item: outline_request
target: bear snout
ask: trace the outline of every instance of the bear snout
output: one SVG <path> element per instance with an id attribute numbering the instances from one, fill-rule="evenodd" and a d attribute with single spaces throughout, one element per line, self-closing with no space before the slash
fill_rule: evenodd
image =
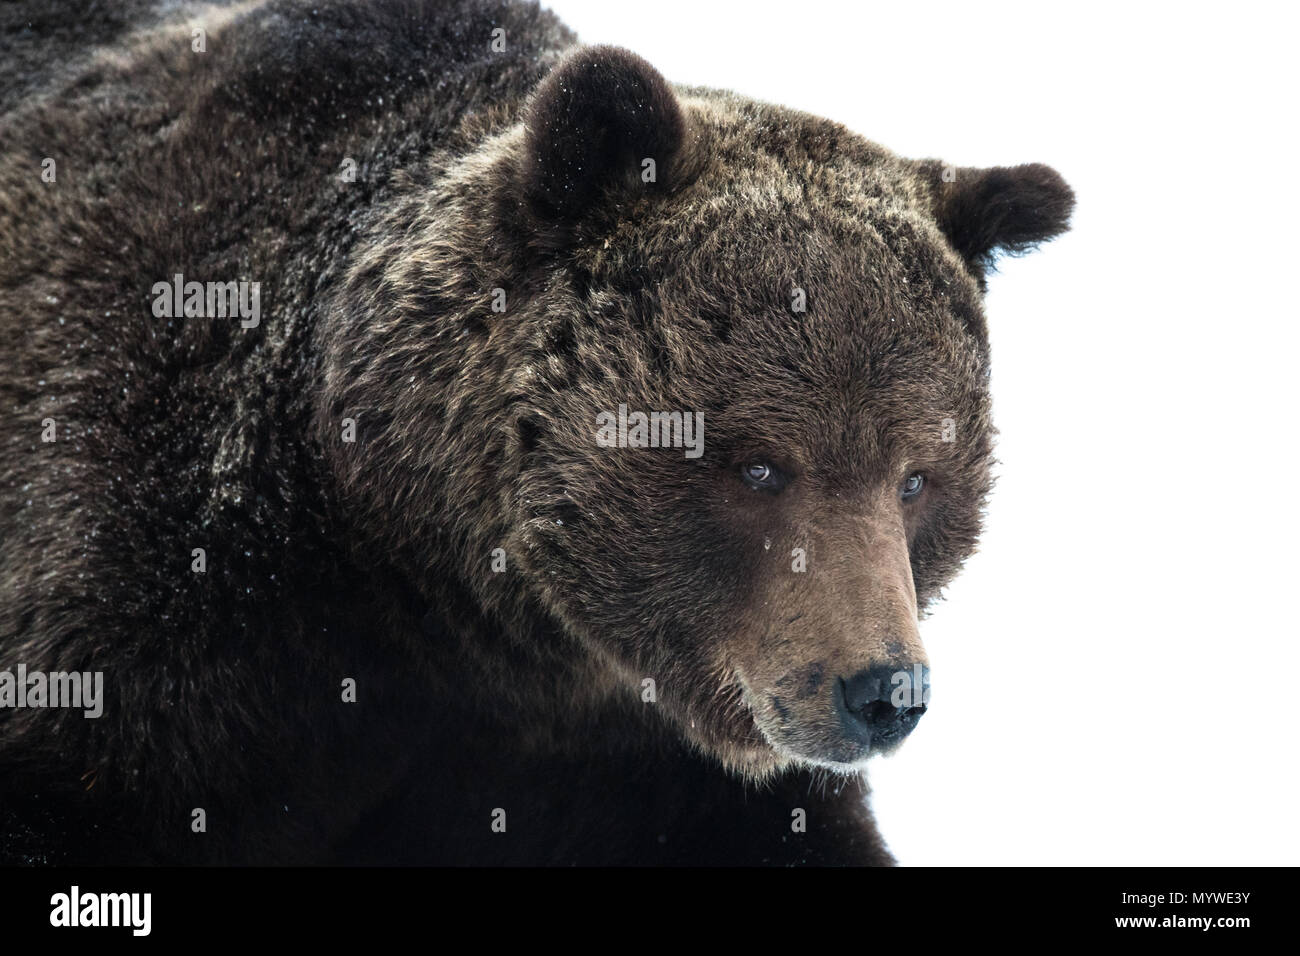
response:
<path id="1" fill-rule="evenodd" d="M 844 732 L 849 738 L 874 750 L 890 748 L 903 740 L 914 728 L 926 709 L 929 693 L 929 668 L 915 662 L 909 665 L 879 665 L 839 679 L 833 689 L 835 706 Z"/>
<path id="2" fill-rule="evenodd" d="M 861 669 L 820 662 L 787 672 L 771 684 L 751 685 L 739 674 L 757 727 L 777 753 L 795 761 L 856 772 L 870 755 L 891 752 L 909 736 L 928 707 L 930 691 L 930 670 L 921 655 L 877 663 L 869 662 Z"/>

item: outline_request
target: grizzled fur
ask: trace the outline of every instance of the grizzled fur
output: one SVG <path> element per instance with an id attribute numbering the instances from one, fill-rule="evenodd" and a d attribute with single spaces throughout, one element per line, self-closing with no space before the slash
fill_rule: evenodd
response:
<path id="1" fill-rule="evenodd" d="M 828 704 L 840 678 L 869 667 L 925 662 L 915 622 L 975 546 L 992 454 L 983 276 L 998 251 L 1021 251 L 1064 230 L 1073 199 L 1059 176 L 1042 165 L 982 171 L 900 158 L 829 121 L 713 90 L 674 87 L 626 50 L 577 47 L 570 32 L 536 5 L 488 0 L 271 0 L 228 6 L 127 3 L 100 30 L 94 2 L 4 4 L 0 196 L 0 669 L 104 671 L 107 701 L 98 721 L 73 710 L 0 710 L 0 858 L 9 860 L 534 863 L 890 863 L 867 807 L 859 754 L 839 738 Z M 198 281 L 261 281 L 262 323 L 153 316 L 151 287 L 179 272 Z M 595 416 L 619 408 L 702 412 L 706 452 L 598 447 Z M 781 492 L 749 488 L 739 470 L 768 461 L 788 480 Z M 897 487 L 913 471 L 928 479 L 920 499 L 902 503 Z M 191 51 L 191 25 L 207 29 L 207 53 Z M 807 811 L 808 833 L 791 832 L 793 809 Z M 191 571 L 192 549 L 207 549 L 207 572 Z M 357 681 L 357 703 L 341 702 L 343 679 Z M 191 832 L 193 809 L 207 811 L 207 833 Z M 43 158 L 57 160 L 57 182 L 40 179 Z M 507 811 L 507 833 L 490 830 L 494 809 Z M 344 158 L 356 160 L 356 182 L 339 179 Z M 43 420 L 56 421 L 57 442 L 41 441 Z"/>

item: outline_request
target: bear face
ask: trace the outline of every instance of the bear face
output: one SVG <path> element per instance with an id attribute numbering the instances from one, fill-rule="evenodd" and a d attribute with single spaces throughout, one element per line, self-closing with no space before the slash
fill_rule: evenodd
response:
<path id="1" fill-rule="evenodd" d="M 893 674 L 927 677 L 917 620 L 975 547 L 992 459 L 988 343 L 981 301 L 985 269 L 998 251 L 1021 251 L 1064 230 L 1074 200 L 1059 176 L 1041 165 L 979 171 L 899 158 L 826 120 L 704 89 L 673 89 L 642 59 L 598 46 L 573 53 L 543 81 L 522 115 L 476 116 L 458 141 L 423 173 L 409 173 L 354 264 L 326 324 L 321 436 L 350 414 L 361 423 L 363 455 L 326 443 L 340 490 L 365 538 L 395 557 L 430 598 L 455 581 L 523 648 L 552 626 L 600 689 L 572 687 L 575 698 L 634 697 L 652 679 L 662 710 L 685 738 L 736 771 L 758 779 L 794 764 L 855 773 L 870 754 L 898 745 L 925 707 L 921 688 L 899 705 Z M 640 447 L 639 414 L 650 415 L 669 447 Z M 529 707 L 529 689 L 511 688 L 514 707 Z M 538 697 L 556 690 L 538 673 Z"/>

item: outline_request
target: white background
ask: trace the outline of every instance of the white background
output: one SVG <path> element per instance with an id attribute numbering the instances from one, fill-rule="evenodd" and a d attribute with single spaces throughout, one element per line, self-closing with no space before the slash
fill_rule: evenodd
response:
<path id="1" fill-rule="evenodd" d="M 935 671 L 932 708 L 899 754 L 873 763 L 874 805 L 882 831 L 903 864 L 1300 864 L 1296 806 L 1300 651 L 1294 612 L 1297 518 L 1297 232 L 1300 228 L 1294 15 L 1281 5 L 1081 4 L 1071 13 L 1043 3 L 758 2 L 545 0 L 587 43 L 618 43 L 643 55 L 673 81 L 716 86 L 827 116 L 901 154 L 975 166 L 1044 161 L 1062 172 L 1079 197 L 1073 232 L 1023 259 L 1004 260 L 987 297 L 1001 466 L 982 548 L 922 629 Z"/>

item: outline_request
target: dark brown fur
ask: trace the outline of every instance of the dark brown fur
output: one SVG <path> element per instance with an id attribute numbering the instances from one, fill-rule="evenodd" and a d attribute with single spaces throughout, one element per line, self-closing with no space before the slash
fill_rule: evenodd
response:
<path id="1" fill-rule="evenodd" d="M 871 819 L 856 754 L 843 754 L 826 706 L 838 678 L 877 664 L 924 661 L 915 621 L 976 545 L 992 449 L 982 280 L 997 251 L 1021 251 L 1064 230 L 1073 198 L 1046 166 L 974 171 L 902 159 L 829 121 L 712 90 L 673 87 L 626 50 L 581 48 L 552 16 L 524 3 L 279 0 L 146 29 L 45 76 L 38 33 L 18 40 L 14 82 L 25 90 L 0 119 L 0 404 L 0 668 L 105 670 L 105 717 L 86 721 L 75 711 L 0 711 L 0 858 L 60 860 L 723 863 L 889 863 Z M 201 279 L 262 281 L 263 324 L 153 317 L 148 290 L 177 271 Z M 619 407 L 704 412 L 705 454 L 597 447 L 595 415 Z M 777 462 L 793 479 L 779 495 L 750 489 L 737 470 L 754 457 Z M 902 505 L 897 485 L 918 468 L 931 479 L 919 501 Z M 191 53 L 186 22 L 209 22 L 208 54 Z M 191 548 L 208 548 L 208 573 L 189 571 Z M 59 160 L 57 185 L 39 179 L 44 156 Z M 192 808 L 208 810 L 208 833 L 189 832 Z M 342 678 L 358 680 L 358 704 L 340 702 Z M 357 182 L 338 182 L 343 157 L 358 161 Z M 808 833 L 791 832 L 793 809 L 807 810 Z M 490 831 L 493 809 L 507 810 L 507 833 Z M 495 26 L 506 29 L 506 52 L 489 51 Z M 791 572 L 794 548 L 807 552 L 807 573 Z M 791 311 L 794 288 L 806 290 L 807 312 Z M 59 441 L 39 440 L 52 416 Z"/>

